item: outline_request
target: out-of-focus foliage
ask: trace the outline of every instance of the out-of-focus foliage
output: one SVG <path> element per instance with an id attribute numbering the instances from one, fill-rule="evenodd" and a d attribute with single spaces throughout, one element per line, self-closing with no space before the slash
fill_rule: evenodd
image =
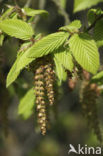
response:
<path id="1" fill-rule="evenodd" d="M 34 93 L 34 89 L 33 88 L 29 90 L 26 94 L 21 100 L 18 108 L 18 114 L 23 116 L 24 119 L 26 119 L 30 117 L 33 111 L 35 99 Z"/>
<path id="2" fill-rule="evenodd" d="M 60 0 L 61 4 L 61 5 L 64 9 L 66 6 L 66 4 L 67 0 Z"/>
<path id="3" fill-rule="evenodd" d="M 97 3 L 103 2 L 103 0 L 92 0 L 94 1 L 86 0 L 74 0 L 74 12 L 77 12 L 82 10 L 87 9 L 93 6 L 99 4 Z"/>

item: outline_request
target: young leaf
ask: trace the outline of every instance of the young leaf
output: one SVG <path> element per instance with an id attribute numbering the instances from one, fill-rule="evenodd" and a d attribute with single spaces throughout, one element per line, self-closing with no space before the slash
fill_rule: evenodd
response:
<path id="1" fill-rule="evenodd" d="M 59 30 L 67 31 L 74 32 L 81 28 L 81 24 L 80 20 L 76 20 L 72 22 L 68 25 L 61 27 Z"/>
<path id="2" fill-rule="evenodd" d="M 4 19 L 8 18 L 9 15 L 13 12 L 14 8 L 15 7 L 10 6 L 10 8 L 5 11 L 0 18 L 0 20 L 4 20 Z"/>
<path id="3" fill-rule="evenodd" d="M 91 9 L 89 10 L 87 16 L 89 25 L 90 24 L 91 24 L 95 21 L 97 17 L 103 14 L 103 11 L 99 8 L 97 9 Z"/>
<path id="4" fill-rule="evenodd" d="M 16 79 L 20 73 L 20 71 L 16 71 L 17 64 L 19 59 L 19 57 L 18 57 L 11 68 L 7 76 L 6 85 L 6 87 L 10 87 L 8 86 L 11 85 Z"/>
<path id="5" fill-rule="evenodd" d="M 34 59 L 35 61 L 35 58 L 41 57 L 50 53 L 55 52 L 53 51 L 57 49 L 61 46 L 62 46 L 67 39 L 69 35 L 68 33 L 63 32 L 59 32 L 57 33 L 51 34 L 45 37 L 39 41 L 37 42 L 30 48 L 26 51 L 25 52 L 20 59 L 18 63 L 17 68 L 18 71 L 22 69 L 27 65 L 33 61 Z"/>
<path id="6" fill-rule="evenodd" d="M 95 26 L 94 33 L 94 38 L 96 42 L 98 47 L 99 47 L 103 46 L 103 20 L 99 20 L 96 24 Z"/>
<path id="7" fill-rule="evenodd" d="M 54 56 L 56 60 L 58 60 L 59 63 L 66 69 L 70 71 L 74 70 L 73 69 L 74 64 L 73 63 L 72 56 L 69 51 L 61 50 L 61 51 L 54 53 Z"/>
<path id="8" fill-rule="evenodd" d="M 24 60 L 24 62 L 21 62 L 21 67 L 18 69 L 17 66 L 18 68 L 18 63 L 20 63 L 19 60 L 21 59 L 19 58 L 23 56 L 21 54 L 19 54 L 23 52 L 20 52 L 18 55 L 17 59 L 16 60 L 10 70 L 7 76 L 6 85 L 6 87 L 8 87 L 16 80 L 20 73 L 23 68 L 34 60 L 34 58 L 27 58 L 27 56 Z"/>
<path id="9" fill-rule="evenodd" d="M 103 2 L 103 0 L 90 0 L 92 1 L 88 0 L 75 0 L 74 3 L 74 12 L 77 12 L 91 7 L 98 4 L 99 2 Z"/>
<path id="10" fill-rule="evenodd" d="M 67 77 L 67 74 L 61 63 L 54 57 L 55 67 L 56 74 L 58 79 L 59 79 L 60 83 L 62 83 L 62 81 L 65 81 Z"/>
<path id="11" fill-rule="evenodd" d="M 25 42 L 27 43 L 23 43 L 19 49 L 18 53 L 17 57 L 18 56 L 20 52 L 24 52 L 30 47 L 32 43 L 30 42 Z"/>
<path id="12" fill-rule="evenodd" d="M 31 38 L 34 33 L 32 27 L 30 25 L 23 21 L 16 19 L 7 19 L 5 20 L 0 22 L 0 29 L 4 32 L 11 36 L 24 40 L 27 40 Z"/>
<path id="13" fill-rule="evenodd" d="M 36 10 L 29 8 L 23 8 L 22 10 L 27 16 L 31 16 L 42 15 L 48 15 L 48 12 L 44 10 Z"/>
<path id="14" fill-rule="evenodd" d="M 4 38 L 4 34 L 1 34 L 0 37 L 0 46 L 4 45 L 3 44 Z"/>
<path id="15" fill-rule="evenodd" d="M 70 48 L 72 53 L 73 53 L 73 55 L 78 63 L 86 70 L 89 72 L 93 73 L 94 74 L 96 73 L 99 67 L 99 55 L 97 47 L 95 41 L 92 39 L 91 38 L 88 34 L 84 33 L 80 33 L 82 34 L 76 34 L 71 37 L 69 41 Z"/>
<path id="16" fill-rule="evenodd" d="M 53 52 L 53 51 L 57 49 L 64 44 L 64 42 L 68 39 L 69 35 L 69 33 L 63 32 L 56 32 L 58 33 L 54 33 L 47 36 L 42 39 L 36 43 L 29 49 L 28 50 L 27 54 L 28 53 L 27 57 L 35 57 L 33 58 L 42 57 L 44 55 L 46 55 Z"/>
<path id="17" fill-rule="evenodd" d="M 90 24 L 91 24 L 95 21 L 96 17 L 95 13 L 93 12 L 97 9 L 90 9 L 87 14 L 88 22 Z"/>
<path id="18" fill-rule="evenodd" d="M 94 83 L 99 83 L 97 84 L 102 85 L 103 83 L 103 71 L 100 72 L 96 74 L 96 75 L 92 77 L 91 82 Z"/>
<path id="19" fill-rule="evenodd" d="M 33 110 L 35 99 L 34 90 L 32 87 L 21 100 L 19 105 L 18 108 L 18 114 L 23 116 L 24 119 L 26 119 L 30 117 L 32 113 L 32 108 Z"/>
<path id="20" fill-rule="evenodd" d="M 100 72 L 96 74 L 96 75 L 91 78 L 93 79 L 99 79 L 103 78 L 103 71 Z"/>

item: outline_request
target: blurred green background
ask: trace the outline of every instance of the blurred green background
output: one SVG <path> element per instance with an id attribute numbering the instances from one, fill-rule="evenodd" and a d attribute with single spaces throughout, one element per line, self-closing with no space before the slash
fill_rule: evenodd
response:
<path id="1" fill-rule="evenodd" d="M 5 41 L 3 47 L 0 47 L 0 107 L 0 156 L 68 156 L 69 144 L 73 144 L 76 148 L 78 144 L 92 146 L 97 146 L 99 143 L 96 137 L 87 125 L 85 118 L 83 118 L 82 113 L 81 106 L 79 102 L 79 85 L 76 86 L 75 90 L 70 91 L 68 86 L 68 82 L 63 83 L 61 89 L 62 94 L 61 95 L 58 102 L 58 113 L 56 117 L 57 118 L 53 118 L 51 113 L 51 121 L 50 126 L 46 136 L 42 136 L 37 125 L 35 121 L 34 113 L 31 118 L 27 120 L 23 120 L 17 113 L 17 108 L 20 100 L 26 92 L 33 84 L 33 77 L 32 73 L 25 71 L 22 72 L 19 77 L 14 84 L 7 89 L 5 87 L 5 80 L 8 73 L 16 57 L 16 54 L 19 47 L 19 43 L 18 40 L 9 38 L 9 40 Z M 59 27 L 69 23 L 75 19 L 80 19 L 85 27 L 87 24 L 87 10 L 78 12 L 73 14 L 73 8 L 74 0 L 61 0 L 61 4 L 58 0 L 19 0 L 15 1 L 9 0 L 0 0 L 0 12 L 2 13 L 3 9 L 7 9 L 6 8 L 5 4 L 9 4 L 14 5 L 17 3 L 20 7 L 25 7 L 23 6 L 30 7 L 36 9 L 44 9 L 49 12 L 49 16 L 46 18 L 37 15 L 34 26 L 36 33 L 43 33 L 44 35 L 58 31 Z M 102 95 L 98 100 L 98 105 L 99 115 L 101 122 L 101 127 L 103 124 L 102 120 L 103 116 L 103 109 L 102 104 L 103 100 Z M 99 7 L 103 9 L 103 2 L 94 7 L 95 8 Z M 101 50 L 101 58 L 102 56 L 102 48 Z M 8 116 L 8 122 L 7 119 L 7 114 Z"/>

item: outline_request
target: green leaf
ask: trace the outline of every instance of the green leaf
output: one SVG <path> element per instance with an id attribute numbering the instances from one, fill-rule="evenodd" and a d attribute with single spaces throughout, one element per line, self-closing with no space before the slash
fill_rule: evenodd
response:
<path id="1" fill-rule="evenodd" d="M 95 9 L 90 9 L 88 12 L 87 16 L 88 20 L 88 23 L 91 24 L 95 21 L 96 17 L 95 13 L 93 12 L 97 10 Z"/>
<path id="2" fill-rule="evenodd" d="M 32 43 L 31 42 L 27 42 L 25 43 L 24 43 L 21 45 L 17 55 L 18 57 L 19 53 L 24 52 L 30 47 Z"/>
<path id="3" fill-rule="evenodd" d="M 59 79 L 60 83 L 62 83 L 62 81 L 65 81 L 67 77 L 67 74 L 61 63 L 54 57 L 55 67 L 56 74 L 58 79 Z"/>
<path id="4" fill-rule="evenodd" d="M 96 75 L 91 78 L 93 79 L 99 79 L 103 78 L 103 71 L 100 72 L 96 74 Z"/>
<path id="5" fill-rule="evenodd" d="M 22 56 L 22 54 L 23 56 L 27 47 L 28 49 L 28 46 L 32 43 L 28 42 L 23 44 L 18 52 L 16 61 L 15 61 L 8 74 L 6 82 L 6 87 L 8 87 L 16 80 L 20 73 L 23 68 L 34 60 L 34 58 L 28 58 L 26 56 L 23 62 L 21 62 L 21 67 L 18 69 L 17 67 L 19 62 L 20 63 L 19 61 Z"/>
<path id="6" fill-rule="evenodd" d="M 72 56 L 70 52 L 65 50 L 61 50 L 61 51 L 54 53 L 54 56 L 62 66 L 66 69 L 70 71 L 72 71 L 74 66 L 73 61 L 73 60 Z"/>
<path id="7" fill-rule="evenodd" d="M 6 87 L 9 87 L 16 79 L 20 73 L 20 71 L 16 71 L 17 64 L 19 59 L 19 57 L 18 57 L 11 68 L 7 76 L 6 85 Z"/>
<path id="8" fill-rule="evenodd" d="M 13 12 L 10 16 L 11 19 L 18 19 L 18 15 L 19 16 L 17 12 Z"/>
<path id="9" fill-rule="evenodd" d="M 0 46 L 4 45 L 3 44 L 4 39 L 4 35 L 2 33 L 0 36 Z"/>
<path id="10" fill-rule="evenodd" d="M 82 25 L 81 24 L 80 20 L 76 20 L 72 22 L 68 25 L 61 27 L 59 30 L 67 31 L 74 32 L 81 28 Z"/>
<path id="11" fill-rule="evenodd" d="M 27 57 L 32 57 L 36 58 L 41 57 L 48 54 L 53 52 L 53 51 L 57 49 L 64 44 L 67 39 L 68 39 L 69 35 L 69 33 L 63 32 L 56 32 L 58 33 L 54 33 L 47 36 L 42 39 L 34 44 L 34 46 L 33 46 L 29 49 L 28 49 L 27 53 L 28 53 Z"/>
<path id="12" fill-rule="evenodd" d="M 74 3 L 74 12 L 77 12 L 91 7 L 98 4 L 99 2 L 103 2 L 103 0 L 75 0 Z"/>
<path id="13" fill-rule="evenodd" d="M 19 53 L 24 52 L 34 44 L 30 41 L 31 42 L 26 42 L 21 45 L 19 51 L 18 50 L 18 55 L 17 55 L 18 57 Z M 42 34 L 40 33 L 41 34 L 37 34 L 34 39 L 35 40 L 37 41 L 38 40 L 41 38 Z"/>
<path id="14" fill-rule="evenodd" d="M 9 87 L 17 78 L 19 75 L 22 69 L 24 68 L 24 67 L 30 63 L 34 60 L 34 58 L 26 58 L 24 59 L 24 62 L 21 63 L 21 67 L 18 69 L 18 63 L 20 63 L 19 60 L 20 60 L 20 57 L 18 58 L 17 59 L 11 68 L 9 73 L 7 77 L 6 86 Z M 21 56 L 22 57 L 22 56 Z"/>
<path id="15" fill-rule="evenodd" d="M 97 47 L 95 41 L 92 39 L 91 38 L 88 34 L 84 33 L 80 33 L 82 34 L 75 34 L 71 37 L 69 41 L 70 49 L 73 54 L 73 55 L 78 63 L 86 70 L 89 72 L 93 73 L 94 74 L 96 73 L 99 67 L 99 55 Z"/>
<path id="16" fill-rule="evenodd" d="M 19 61 L 20 57 L 22 57 L 22 56 L 25 51 L 25 49 L 26 51 L 29 45 L 30 47 L 31 42 L 27 42 L 27 43 L 22 44 L 20 48 L 20 49 L 17 54 L 17 58 L 10 70 L 7 76 L 6 85 L 6 87 L 8 87 L 16 80 L 19 75 L 21 70 L 18 70 L 17 72 L 17 65 Z M 29 62 L 29 58 L 26 58 L 24 62 L 25 65 L 25 62 Z"/>
<path id="17" fill-rule="evenodd" d="M 41 57 L 50 53 L 55 52 L 53 51 L 57 49 L 61 46 L 62 46 L 67 39 L 69 35 L 68 33 L 61 32 L 57 33 L 51 34 L 45 37 L 39 41 L 37 42 L 30 48 L 26 51 L 25 52 L 20 59 L 18 63 L 17 68 L 18 71 L 22 69 L 27 65 L 37 58 L 40 57 Z"/>
<path id="18" fill-rule="evenodd" d="M 97 9 L 91 9 L 89 10 L 87 16 L 89 25 L 90 24 L 91 24 L 95 21 L 97 17 L 103 14 L 103 11 L 99 8 Z"/>
<path id="19" fill-rule="evenodd" d="M 99 20 L 96 24 L 94 30 L 94 38 L 96 42 L 98 47 L 99 47 L 103 46 L 103 20 Z"/>
<path id="20" fill-rule="evenodd" d="M 97 84 L 102 85 L 103 83 L 103 71 L 100 72 L 96 74 L 96 75 L 92 77 L 91 82 L 94 83 L 99 83 Z"/>
<path id="21" fill-rule="evenodd" d="M 13 12 L 14 8 L 15 7 L 10 6 L 10 8 L 5 11 L 0 18 L 0 20 L 4 20 L 4 19 L 8 18 L 9 15 Z"/>
<path id="22" fill-rule="evenodd" d="M 34 90 L 32 87 L 21 100 L 20 103 L 18 107 L 18 114 L 23 116 L 24 120 L 25 119 L 29 118 L 32 114 L 35 100 Z"/>
<path id="23" fill-rule="evenodd" d="M 36 10 L 29 8 L 23 8 L 22 10 L 27 16 L 31 16 L 42 15 L 48 15 L 48 12 L 44 10 Z"/>
<path id="24" fill-rule="evenodd" d="M 34 33 L 32 27 L 30 25 L 23 21 L 16 19 L 7 19 L 5 20 L 0 22 L 0 29 L 4 32 L 11 36 L 24 40 L 27 40 L 31 38 Z"/>

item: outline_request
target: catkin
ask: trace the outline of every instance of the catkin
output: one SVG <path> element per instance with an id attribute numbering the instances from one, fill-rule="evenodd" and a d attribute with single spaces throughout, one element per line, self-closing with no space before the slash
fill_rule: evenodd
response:
<path id="1" fill-rule="evenodd" d="M 35 69 L 34 80 L 35 91 L 36 97 L 36 103 L 38 115 L 38 122 L 40 126 L 41 130 L 41 132 L 44 136 L 46 133 L 46 125 L 47 121 L 46 116 L 46 108 L 45 95 L 45 91 L 44 76 L 44 66 L 41 61 L 40 63 L 39 61 L 37 68 Z"/>
<path id="2" fill-rule="evenodd" d="M 99 122 L 97 110 L 96 100 L 97 100 L 99 94 L 98 93 L 98 88 L 96 84 L 89 84 L 86 80 L 83 85 L 82 92 L 81 101 L 82 105 L 82 109 L 84 114 L 87 119 L 88 123 L 88 125 L 92 127 L 99 141 L 102 143 L 102 136 Z"/>
<path id="3" fill-rule="evenodd" d="M 49 106 L 55 104 L 55 96 L 54 92 L 55 88 L 54 90 L 55 76 L 54 76 L 55 74 L 53 68 L 53 63 L 51 58 L 47 56 L 47 57 L 40 58 L 36 60 L 36 65 L 34 69 L 33 69 L 34 65 L 30 66 L 32 67 L 34 74 L 34 86 L 36 98 L 36 107 L 38 114 L 37 116 L 39 125 L 40 125 L 41 132 L 44 136 L 46 134 L 47 126 L 48 117 L 49 113 L 48 115 L 48 110 Z"/>
<path id="4" fill-rule="evenodd" d="M 48 62 L 47 62 L 45 66 L 44 78 L 45 82 L 45 86 L 47 94 L 47 95 L 50 105 L 53 105 L 54 103 L 54 99 L 55 101 L 54 96 L 54 74 L 53 67 L 52 63 Z"/>

